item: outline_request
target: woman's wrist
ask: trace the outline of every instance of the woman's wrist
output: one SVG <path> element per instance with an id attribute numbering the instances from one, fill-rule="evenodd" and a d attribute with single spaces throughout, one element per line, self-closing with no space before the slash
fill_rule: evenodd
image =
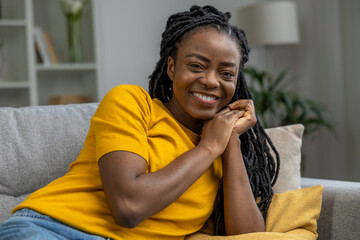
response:
<path id="1" fill-rule="evenodd" d="M 216 148 L 204 143 L 200 141 L 200 143 L 195 147 L 197 148 L 202 152 L 208 156 L 210 156 L 214 157 L 215 160 L 221 153 L 220 152 L 219 154 L 220 150 Z"/>
<path id="2" fill-rule="evenodd" d="M 222 156 L 225 157 L 229 155 L 231 151 L 241 151 L 240 149 L 241 141 L 238 134 L 234 133 L 232 133 L 227 145 L 224 152 L 223 152 Z"/>

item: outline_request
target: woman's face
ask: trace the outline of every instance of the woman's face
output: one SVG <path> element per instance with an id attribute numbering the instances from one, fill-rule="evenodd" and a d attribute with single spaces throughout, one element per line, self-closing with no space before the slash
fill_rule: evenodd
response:
<path id="1" fill-rule="evenodd" d="M 241 56 L 238 48 L 234 41 L 224 34 L 219 33 L 214 29 L 199 29 L 185 38 L 178 47 L 176 61 L 169 56 L 168 61 L 167 73 L 173 84 L 173 93 L 171 101 L 166 106 L 178 121 L 187 127 L 194 131 L 195 130 L 193 125 L 210 119 L 231 100 L 235 92 L 240 61 Z"/>

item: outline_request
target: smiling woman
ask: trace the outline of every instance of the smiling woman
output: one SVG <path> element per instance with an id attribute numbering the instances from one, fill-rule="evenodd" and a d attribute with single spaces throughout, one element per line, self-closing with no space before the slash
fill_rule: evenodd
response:
<path id="1" fill-rule="evenodd" d="M 249 122 L 253 121 L 253 106 L 250 93 L 246 84 L 243 73 L 244 65 L 248 60 L 249 50 L 244 32 L 229 24 L 230 13 L 222 13 L 211 6 L 199 7 L 195 6 L 188 12 L 178 13 L 169 17 L 162 39 L 160 53 L 161 57 L 150 79 L 149 89 L 151 96 L 159 99 L 166 105 L 174 105 L 173 114 L 181 115 L 183 109 L 201 107 L 206 110 L 206 100 L 217 101 L 218 95 L 209 95 L 214 91 L 223 92 L 227 80 L 236 88 L 227 108 L 233 114 L 238 111 L 240 118 L 236 120 L 237 126 L 232 129 L 240 136 L 240 142 L 236 142 L 233 137 L 229 139 L 227 147 L 233 146 L 221 154 L 224 177 L 219 190 L 219 197 L 214 209 L 215 227 L 215 234 L 234 234 L 247 231 L 232 228 L 231 221 L 238 223 L 242 218 L 230 218 L 239 215 L 248 220 L 249 225 L 257 226 L 254 221 L 256 214 L 238 209 L 229 206 L 243 206 L 250 209 L 249 204 L 253 203 L 253 199 L 244 198 L 247 188 L 235 189 L 240 186 L 239 182 L 250 184 L 253 197 L 260 199 L 258 206 L 265 217 L 273 195 L 271 187 L 276 181 L 279 167 L 279 158 L 276 150 L 260 124 L 256 123 L 249 131 Z M 193 126 L 193 130 L 201 129 L 201 136 L 202 142 L 206 142 L 208 131 L 221 129 L 222 122 L 212 125 L 220 116 L 231 116 L 228 111 L 224 110 L 214 114 L 210 121 L 205 120 L 208 116 L 204 115 L 193 122 L 185 122 L 195 117 L 190 115 L 191 111 L 182 114 L 192 117 L 184 117 L 182 124 L 189 127 L 196 122 L 198 125 Z M 177 99 L 175 77 L 185 81 L 187 76 L 196 76 L 193 84 L 190 88 L 182 87 L 182 94 L 195 96 L 188 106 L 179 96 Z M 181 76 L 177 76 L 178 61 L 181 54 L 187 57 L 188 71 Z M 237 163 L 245 164 L 246 173 L 240 171 L 227 174 L 225 169 L 239 170 Z M 184 53 L 180 52 L 186 49 L 186 44 L 191 44 L 194 52 Z M 273 149 L 277 158 L 273 159 L 270 153 L 269 146 Z M 208 46 L 206 53 L 197 52 Z M 233 166 L 225 159 L 233 159 Z M 215 51 L 220 54 L 215 56 L 211 51 Z M 244 180 L 245 175 L 250 180 Z M 236 226 L 243 227 L 241 223 Z M 193 97 L 187 96 L 187 100 Z M 199 42 L 195 40 L 201 38 Z M 211 41 L 215 39 L 220 41 Z M 248 218 L 243 216 L 252 216 Z M 234 151 L 236 148 L 239 152 Z"/>
<path id="2" fill-rule="evenodd" d="M 277 179 L 279 159 L 273 159 L 270 148 L 277 153 L 266 133 L 256 119 L 254 105 L 242 73 L 244 66 L 248 59 L 249 50 L 244 32 L 228 24 L 230 14 L 221 12 L 210 6 L 193 6 L 190 10 L 170 15 L 162 40 L 159 60 L 149 82 L 150 94 L 138 86 L 125 85 L 117 86 L 105 96 L 91 120 L 90 128 L 83 147 L 76 161 L 72 163 L 67 174 L 32 194 L 22 203 L 13 210 L 14 214 L 0 226 L 0 235 L 12 239 L 27 239 L 23 236 L 38 236 L 43 239 L 60 238 L 71 239 L 75 231 L 79 239 L 96 239 L 100 236 L 118 239 L 180 239 L 201 229 L 210 217 L 214 218 L 216 235 L 234 235 L 265 230 L 264 220 L 273 196 L 272 185 Z"/>

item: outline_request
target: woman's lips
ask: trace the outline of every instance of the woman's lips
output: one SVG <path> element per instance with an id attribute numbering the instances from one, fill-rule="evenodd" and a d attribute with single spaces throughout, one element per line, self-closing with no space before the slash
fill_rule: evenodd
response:
<path id="1" fill-rule="evenodd" d="M 198 93 L 193 92 L 192 94 L 197 100 L 201 102 L 210 104 L 215 103 L 218 98 L 214 96 L 211 96 Z"/>

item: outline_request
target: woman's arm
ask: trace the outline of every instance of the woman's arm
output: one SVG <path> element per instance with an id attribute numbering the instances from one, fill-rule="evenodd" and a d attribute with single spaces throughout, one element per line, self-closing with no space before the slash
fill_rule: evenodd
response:
<path id="1" fill-rule="evenodd" d="M 123 151 L 112 152 L 103 156 L 99 161 L 99 167 L 104 189 L 110 209 L 117 223 L 122 226 L 131 228 L 136 226 L 139 222 L 148 218 L 166 207 L 179 197 L 201 176 L 217 157 L 216 154 L 205 148 L 200 147 L 196 147 L 180 156 L 164 168 L 158 171 L 150 173 L 146 173 L 147 164 L 145 160 L 138 155 L 134 153 Z"/>
<path id="2" fill-rule="evenodd" d="M 252 192 L 245 166 L 240 146 L 241 143 L 239 137 L 242 133 L 246 131 L 256 123 L 255 111 L 252 100 L 241 100 L 229 105 L 230 109 L 244 111 L 244 115 L 239 119 L 233 129 L 233 133 L 223 154 L 222 153 L 223 173 L 224 212 L 225 228 L 227 235 L 234 235 L 252 232 L 259 232 L 265 230 L 265 224 L 261 213 L 258 208 Z"/>
<path id="3" fill-rule="evenodd" d="M 230 112 L 228 109 L 218 114 L 211 120 L 205 124 L 200 142 L 196 147 L 186 152 L 175 159 L 167 166 L 158 171 L 146 174 L 147 162 L 139 156 L 131 152 L 119 151 L 109 153 L 100 158 L 99 163 L 100 173 L 106 197 L 111 211 L 115 220 L 119 225 L 127 227 L 135 227 L 139 222 L 148 218 L 160 211 L 172 203 L 186 191 L 208 168 L 213 162 L 225 149 L 231 135 L 234 124 L 238 118 L 240 113 L 237 111 Z"/>
<path id="4" fill-rule="evenodd" d="M 240 139 L 235 135 L 231 137 L 231 138 L 226 149 L 222 155 L 223 171 L 223 182 L 224 204 L 224 211 L 225 229 L 227 235 L 234 235 L 252 232 L 260 232 L 265 230 L 264 220 L 261 213 L 258 208 L 253 195 L 248 178 L 240 147 Z"/>

